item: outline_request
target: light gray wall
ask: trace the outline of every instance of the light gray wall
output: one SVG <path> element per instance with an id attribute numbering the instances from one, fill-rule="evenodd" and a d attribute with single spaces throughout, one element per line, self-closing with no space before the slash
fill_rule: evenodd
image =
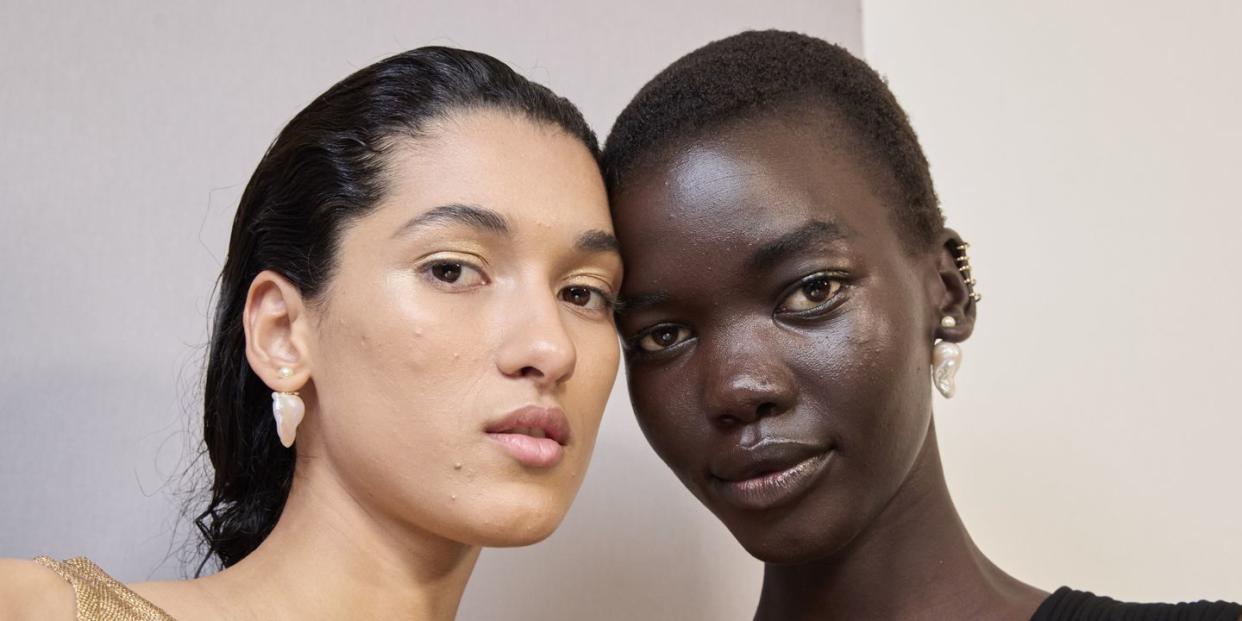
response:
<path id="1" fill-rule="evenodd" d="M 1242 163 L 1242 3 L 1228 1 L 1038 0 L 975 1 L 867 0 L 863 6 L 868 61 L 888 78 L 923 141 L 949 222 L 971 241 L 972 262 L 984 294 L 975 335 L 965 345 L 957 399 L 937 404 L 937 426 L 951 489 L 977 543 L 1003 567 L 1046 589 L 1066 583 L 1135 600 L 1242 599 L 1242 408 L 1237 391 L 1242 374 L 1242 276 L 1242 205 L 1237 187 Z"/>
<path id="2" fill-rule="evenodd" d="M 184 571 L 177 547 L 191 529 L 178 506 L 188 482 L 181 476 L 198 444 L 198 386 L 214 277 L 220 268 L 232 215 L 250 171 L 284 122 L 330 84 L 368 63 L 413 46 L 445 44 L 487 51 L 578 103 L 601 135 L 638 87 L 672 59 L 708 41 L 751 27 L 798 29 L 861 50 L 860 0 L 632 2 L 259 2 L 145 3 L 136 1 L 56 3 L 6 0 L 0 23 L 0 360 L 0 556 L 88 555 L 124 581 L 176 577 Z M 465 597 L 462 619 L 749 619 L 761 570 L 655 459 L 638 432 L 620 382 L 610 403 L 590 476 L 562 529 L 548 541 L 532 548 L 485 552 Z"/>

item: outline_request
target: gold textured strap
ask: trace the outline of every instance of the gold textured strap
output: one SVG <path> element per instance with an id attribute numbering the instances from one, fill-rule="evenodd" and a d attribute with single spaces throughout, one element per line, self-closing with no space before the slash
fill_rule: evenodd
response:
<path id="1" fill-rule="evenodd" d="M 73 587 L 77 602 L 77 620 L 82 621 L 175 621 L 172 617 L 153 604 L 142 598 L 106 573 L 87 558 L 77 557 L 60 562 L 45 556 L 34 558 L 35 562 L 53 571 Z"/>

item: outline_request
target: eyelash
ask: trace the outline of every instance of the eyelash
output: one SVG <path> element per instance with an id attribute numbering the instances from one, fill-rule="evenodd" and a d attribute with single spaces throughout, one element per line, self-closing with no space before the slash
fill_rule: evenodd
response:
<path id="1" fill-rule="evenodd" d="M 430 284 L 441 289 L 458 291 L 485 285 L 490 282 L 481 268 L 467 261 L 459 260 L 438 259 L 429 262 L 419 267 L 418 271 Z M 456 283 L 468 270 L 478 275 L 482 282 L 469 288 Z M 439 268 L 447 268 L 456 267 L 459 275 L 452 280 L 444 280 L 434 272 Z"/>
<path id="2" fill-rule="evenodd" d="M 418 268 L 418 272 L 434 286 L 447 290 L 465 290 L 487 285 L 490 281 L 481 268 L 467 261 L 440 259 L 426 263 Z M 612 312 L 616 305 L 615 297 L 601 288 L 582 284 L 569 284 L 557 291 L 557 298 L 588 313 L 611 316 Z M 576 289 L 583 290 L 600 300 L 598 308 L 590 308 L 590 296 L 586 304 L 577 304 L 566 298 L 566 293 Z M 457 281 L 468 271 L 476 273 L 483 282 L 468 286 L 457 285 Z M 453 280 L 446 280 L 436 273 L 436 269 L 455 268 L 458 274 Z"/>
<path id="3" fill-rule="evenodd" d="M 812 318 L 823 314 L 838 304 L 843 290 L 848 284 L 843 274 L 831 272 L 818 272 L 801 278 L 784 292 L 775 313 L 800 318 Z M 644 356 L 662 355 L 674 350 L 695 338 L 691 330 L 687 327 L 671 323 L 660 323 L 642 330 L 626 341 L 626 347 L 633 354 Z M 827 281 L 830 292 L 826 299 L 812 308 L 794 311 L 783 310 L 789 298 L 795 294 L 818 281 Z M 657 332 L 665 329 L 677 329 L 677 336 L 685 334 L 684 338 L 664 348 L 653 350 L 649 350 L 642 347 L 643 342 Z"/>
<path id="4" fill-rule="evenodd" d="M 688 327 L 670 323 L 661 323 L 642 330 L 625 342 L 626 347 L 631 353 L 643 356 L 659 356 L 679 348 L 694 338 L 692 331 Z M 685 338 L 661 349 L 649 350 L 642 347 L 642 343 L 661 329 L 676 329 L 679 337 L 684 332 Z"/>
<path id="5" fill-rule="evenodd" d="M 825 271 L 811 274 L 800 279 L 793 285 L 786 289 L 774 313 L 801 318 L 809 318 L 818 316 L 835 307 L 839 302 L 843 291 L 848 284 L 843 274 Z M 799 310 L 788 310 L 786 305 L 791 297 L 800 292 L 805 292 L 807 287 L 821 281 L 827 282 L 829 291 L 827 298 L 813 307 Z"/>
<path id="6" fill-rule="evenodd" d="M 602 314 L 611 317 L 616 304 L 614 296 L 599 288 L 581 284 L 571 284 L 562 288 L 558 293 L 558 298 L 586 311 L 593 314 Z M 599 297 L 601 305 L 599 308 L 589 308 L 585 305 L 579 305 L 564 299 L 564 294 L 572 289 L 581 289 Z"/>

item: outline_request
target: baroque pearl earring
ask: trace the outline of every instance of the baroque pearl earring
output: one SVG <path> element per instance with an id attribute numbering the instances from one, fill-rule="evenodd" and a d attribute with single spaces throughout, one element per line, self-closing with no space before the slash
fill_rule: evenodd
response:
<path id="1" fill-rule="evenodd" d="M 957 344 L 943 340 L 935 343 L 932 354 L 932 373 L 933 383 L 939 392 L 946 398 L 952 398 L 956 392 L 955 376 L 960 367 L 962 356 L 961 348 Z M 941 321 L 941 326 L 947 328 L 957 327 L 956 320 L 950 316 L 945 316 Z"/>
<path id="2" fill-rule="evenodd" d="M 282 445 L 287 448 L 293 446 L 297 429 L 305 414 L 305 406 L 297 391 L 289 392 L 273 391 L 272 396 L 272 413 L 276 424 L 277 434 Z M 282 378 L 292 377 L 292 370 L 287 367 L 281 367 L 278 371 L 278 375 Z"/>

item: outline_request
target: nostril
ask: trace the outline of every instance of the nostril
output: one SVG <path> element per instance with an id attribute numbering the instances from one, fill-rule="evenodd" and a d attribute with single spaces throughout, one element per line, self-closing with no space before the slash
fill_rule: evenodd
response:
<path id="1" fill-rule="evenodd" d="M 544 373 L 535 367 L 531 366 L 525 366 L 520 371 L 520 375 L 523 377 L 532 377 L 536 378 L 543 377 Z"/>
<path id="2" fill-rule="evenodd" d="M 774 404 L 769 402 L 759 405 L 756 409 L 756 418 L 759 419 L 774 415 L 777 411 L 777 406 Z"/>

